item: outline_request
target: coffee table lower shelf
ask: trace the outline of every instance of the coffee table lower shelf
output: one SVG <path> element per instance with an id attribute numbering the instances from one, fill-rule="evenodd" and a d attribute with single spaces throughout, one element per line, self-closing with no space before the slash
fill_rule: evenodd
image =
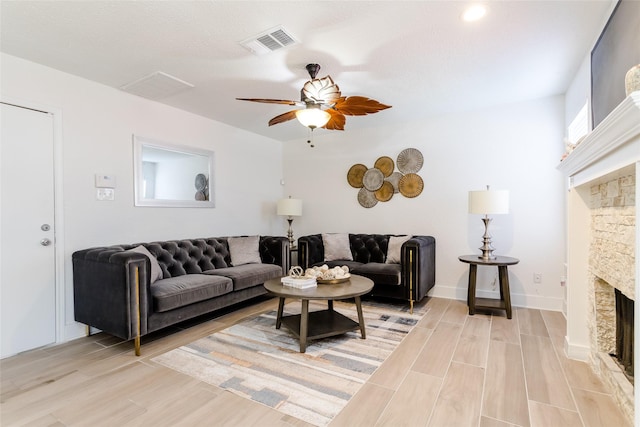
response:
<path id="1" fill-rule="evenodd" d="M 319 339 L 342 334 L 360 328 L 359 323 L 349 318 L 334 310 L 321 310 L 319 311 L 309 312 L 308 316 L 307 331 L 306 339 Z M 298 338 L 300 338 L 301 319 L 301 315 L 282 316 L 281 322 Z"/>

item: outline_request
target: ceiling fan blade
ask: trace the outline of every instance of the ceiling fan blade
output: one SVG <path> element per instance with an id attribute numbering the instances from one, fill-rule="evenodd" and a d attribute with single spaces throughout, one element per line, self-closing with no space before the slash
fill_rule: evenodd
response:
<path id="1" fill-rule="evenodd" d="M 271 99 L 249 98 L 236 98 L 236 100 L 249 101 L 253 102 L 268 103 L 274 104 L 293 105 L 304 105 L 304 104 L 298 101 L 287 100 Z"/>
<path id="2" fill-rule="evenodd" d="M 331 109 L 325 111 L 327 111 L 331 116 L 329 120 L 323 127 L 328 130 L 343 130 L 346 123 L 346 119 L 344 115 L 338 111 Z"/>
<path id="3" fill-rule="evenodd" d="M 297 110 L 293 110 L 279 115 L 271 119 L 268 124 L 270 126 L 288 121 L 296 118 L 296 111 L 299 111 Z"/>
<path id="4" fill-rule="evenodd" d="M 392 107 L 369 98 L 361 96 L 352 96 L 348 97 L 341 97 L 332 108 L 345 115 L 353 115 L 357 116 L 377 113 L 377 112 Z"/>

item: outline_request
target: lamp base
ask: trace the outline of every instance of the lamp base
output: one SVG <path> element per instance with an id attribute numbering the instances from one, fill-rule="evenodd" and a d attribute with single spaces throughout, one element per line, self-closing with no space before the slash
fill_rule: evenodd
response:
<path id="1" fill-rule="evenodd" d="M 293 248 L 295 245 L 295 241 L 293 237 L 293 233 L 292 226 L 293 218 L 291 217 L 290 216 L 287 220 L 289 224 L 289 226 L 287 236 L 289 240 L 290 244 L 290 248 Z"/>
<path id="2" fill-rule="evenodd" d="M 492 219 L 486 216 L 482 220 L 485 226 L 485 231 L 483 237 L 483 245 L 479 248 L 482 252 L 482 255 L 477 258 L 479 258 L 486 261 L 496 259 L 496 255 L 493 255 L 493 251 L 495 250 L 492 246 L 491 237 L 488 231 L 488 226 Z"/>

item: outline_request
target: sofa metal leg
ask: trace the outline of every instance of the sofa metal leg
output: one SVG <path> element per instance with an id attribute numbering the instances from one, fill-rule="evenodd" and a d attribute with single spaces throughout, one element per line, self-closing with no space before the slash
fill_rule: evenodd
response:
<path id="1" fill-rule="evenodd" d="M 140 303 L 139 274 L 139 268 L 137 265 L 135 268 L 135 286 L 136 308 L 136 334 L 134 342 L 135 344 L 135 355 L 139 357 L 141 353 L 140 348 L 141 321 L 140 307 Z"/>
<path id="2" fill-rule="evenodd" d="M 413 314 L 413 307 L 414 303 L 413 292 L 414 279 L 413 274 L 413 264 L 414 266 L 413 257 L 413 251 L 409 249 L 409 260 L 410 266 L 409 270 L 410 274 L 409 281 L 409 292 L 410 310 L 410 314 Z"/>
<path id="3" fill-rule="evenodd" d="M 135 350 L 135 354 L 136 356 L 140 356 L 141 354 L 140 345 L 140 341 L 141 341 L 139 336 L 136 336 L 134 340 Z"/>

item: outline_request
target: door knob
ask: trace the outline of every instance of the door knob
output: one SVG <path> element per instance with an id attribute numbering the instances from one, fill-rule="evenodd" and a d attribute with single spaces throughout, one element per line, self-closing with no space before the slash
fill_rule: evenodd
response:
<path id="1" fill-rule="evenodd" d="M 49 246 L 51 244 L 51 240 L 47 238 L 45 238 L 41 240 L 40 243 L 43 246 Z"/>

